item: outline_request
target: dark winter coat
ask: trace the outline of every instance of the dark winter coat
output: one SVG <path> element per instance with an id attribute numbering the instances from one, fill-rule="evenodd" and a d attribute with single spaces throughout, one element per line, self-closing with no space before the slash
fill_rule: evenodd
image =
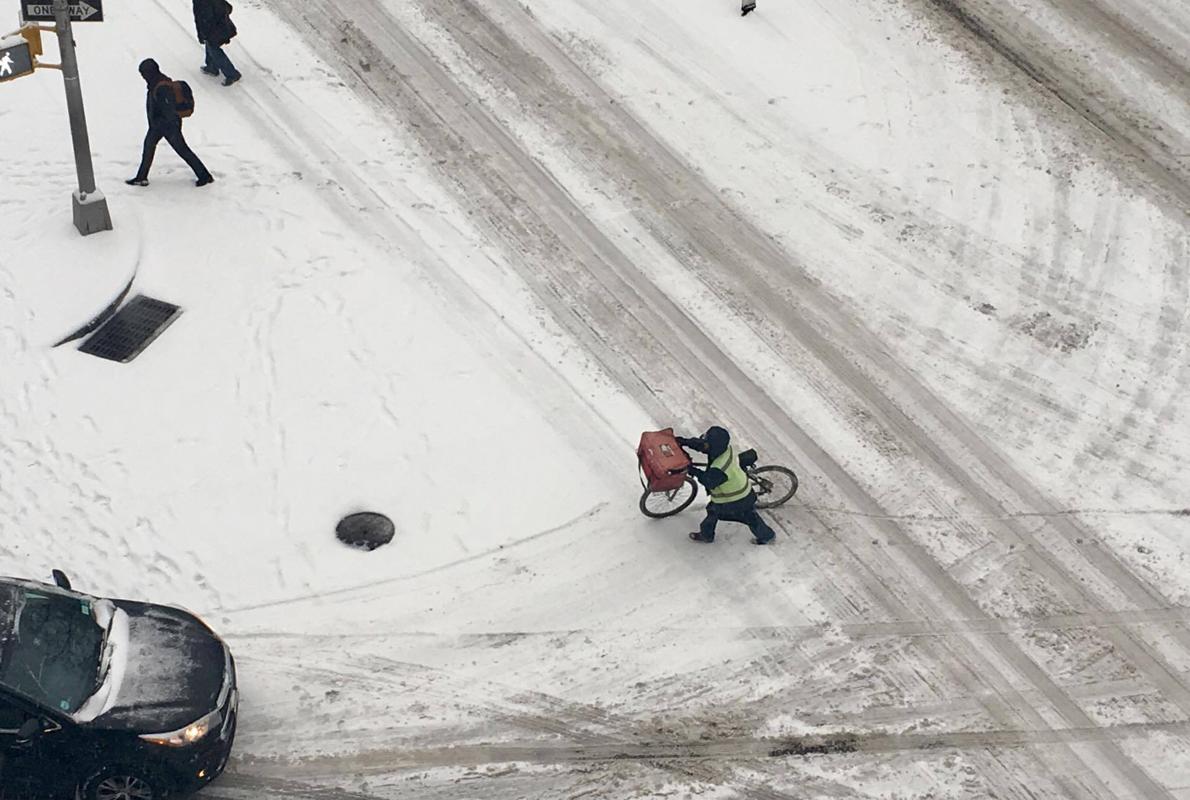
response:
<path id="1" fill-rule="evenodd" d="M 230 17 L 233 8 L 227 0 L 193 0 L 193 7 L 197 36 L 200 43 L 207 43 L 219 47 L 226 45 L 236 36 L 237 32 L 236 28 Z"/>
<path id="2" fill-rule="evenodd" d="M 139 70 L 147 85 L 146 106 L 147 121 L 150 129 L 161 131 L 181 126 L 181 120 L 176 107 L 176 96 L 171 85 L 171 79 L 160 71 L 158 64 L 152 59 L 147 59 L 139 65 Z"/>
<path id="3" fill-rule="evenodd" d="M 716 426 L 711 426 L 702 438 L 689 438 L 677 437 L 677 441 L 682 446 L 706 454 L 709 462 L 713 462 L 727 450 L 730 444 L 730 434 L 726 429 Z M 703 470 L 692 467 L 688 471 L 695 476 L 704 487 L 709 491 L 727 481 L 727 475 L 722 470 L 714 468 Z"/>

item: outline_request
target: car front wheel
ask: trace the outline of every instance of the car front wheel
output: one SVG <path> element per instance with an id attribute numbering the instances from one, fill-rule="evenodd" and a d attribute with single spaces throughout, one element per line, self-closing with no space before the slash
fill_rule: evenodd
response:
<path id="1" fill-rule="evenodd" d="M 162 796 L 152 781 L 145 776 L 133 770 L 116 768 L 107 770 L 89 781 L 83 795 L 86 800 L 159 800 Z"/>

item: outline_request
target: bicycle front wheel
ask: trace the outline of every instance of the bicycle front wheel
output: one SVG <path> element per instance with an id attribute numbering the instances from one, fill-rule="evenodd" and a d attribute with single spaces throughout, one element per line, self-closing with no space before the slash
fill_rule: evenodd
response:
<path id="1" fill-rule="evenodd" d="M 652 492 L 646 489 L 641 497 L 639 506 L 642 513 L 651 518 L 664 518 L 679 513 L 690 505 L 694 500 L 697 494 L 697 485 L 692 477 L 687 477 L 684 483 L 676 489 L 665 492 Z"/>
<path id="2" fill-rule="evenodd" d="M 754 491 L 757 497 L 757 508 L 763 509 L 772 508 L 783 504 L 793 497 L 799 486 L 798 478 L 792 470 L 779 466 L 761 466 L 750 470 L 748 474 Z"/>

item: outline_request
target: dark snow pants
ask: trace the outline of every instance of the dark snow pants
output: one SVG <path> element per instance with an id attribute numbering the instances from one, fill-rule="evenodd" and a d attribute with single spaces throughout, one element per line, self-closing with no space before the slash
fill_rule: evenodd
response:
<path id="1" fill-rule="evenodd" d="M 706 510 L 706 516 L 700 526 L 700 532 L 703 538 L 709 540 L 714 538 L 716 526 L 719 521 L 735 522 L 747 525 L 756 539 L 761 542 L 767 542 L 774 538 L 775 533 L 760 516 L 756 509 L 757 498 L 754 492 L 743 499 L 729 503 L 708 503 Z"/>
<path id="2" fill-rule="evenodd" d="M 180 124 L 157 127 L 150 127 L 145 139 L 144 143 L 141 163 L 135 178 L 147 180 L 149 172 L 154 159 L 156 148 L 161 139 L 165 139 L 179 156 L 190 166 L 199 180 L 209 177 L 210 173 L 198 157 L 185 142 Z"/>

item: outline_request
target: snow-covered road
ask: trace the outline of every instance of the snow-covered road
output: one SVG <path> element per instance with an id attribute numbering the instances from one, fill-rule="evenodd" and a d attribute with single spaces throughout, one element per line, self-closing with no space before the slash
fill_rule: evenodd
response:
<path id="1" fill-rule="evenodd" d="M 81 435 L 54 380 L 90 385 L 109 374 L 58 352 L 29 364 L 3 402 L 5 475 L 32 458 L 40 478 L 10 483 L 1 512 L 0 571 L 30 574 L 67 561 L 82 587 L 188 603 L 228 637 L 241 663 L 244 705 L 237 757 L 212 798 L 601 797 L 1190 797 L 1190 536 L 1187 311 L 1190 306 L 1189 12 L 1174 2 L 768 2 L 744 21 L 723 0 L 644 5 L 623 0 L 559 0 L 531 8 L 513 0 L 269 0 L 237 8 L 244 82 L 207 106 L 234 122 L 204 136 L 235 170 L 214 187 L 238 205 L 192 246 L 216 280 L 206 284 L 157 273 L 146 280 L 224 318 L 235 359 L 206 355 L 197 330 L 177 326 L 136 365 L 130 384 L 162 406 L 135 419 L 106 402 Z M 656 524 L 636 516 L 630 443 L 650 423 L 697 430 L 714 421 L 803 477 L 798 501 L 772 515 L 779 546 L 753 549 L 729 528 L 710 549 L 684 538 L 695 515 Z M 338 551 L 326 530 L 350 502 L 400 510 L 398 544 L 369 556 Z M 188 9 L 157 0 L 129 13 L 167 49 L 188 47 Z M 168 384 L 202 396 L 208 421 L 187 434 L 193 404 L 170 399 Z M 162 475 L 148 440 L 186 455 L 174 479 Z M 142 220 L 125 249 L 154 253 L 155 231 Z M 141 503 L 111 501 L 113 475 L 139 489 Z M 5 337 L 30 354 L 31 322 Z M 46 547 L 13 542 L 31 521 Z M 167 198 L 186 214 L 211 200 Z M 247 278 L 228 262 L 262 258 Z"/>

